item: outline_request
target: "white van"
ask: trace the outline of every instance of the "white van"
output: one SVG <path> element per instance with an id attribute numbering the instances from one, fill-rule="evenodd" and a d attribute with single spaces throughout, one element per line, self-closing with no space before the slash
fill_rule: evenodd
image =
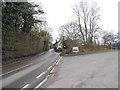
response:
<path id="1" fill-rule="evenodd" d="M 72 50 L 74 52 L 79 52 L 79 47 L 73 47 Z"/>

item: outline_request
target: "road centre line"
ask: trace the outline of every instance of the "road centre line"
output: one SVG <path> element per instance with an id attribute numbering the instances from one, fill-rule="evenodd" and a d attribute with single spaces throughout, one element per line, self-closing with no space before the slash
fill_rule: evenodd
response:
<path id="1" fill-rule="evenodd" d="M 63 58 L 61 56 L 60 58 L 57 62 L 56 64 L 57 66 L 59 62 L 61 61 L 59 60 Z"/>
<path id="2" fill-rule="evenodd" d="M 49 75 L 39 84 L 34 88 L 39 88 L 46 80 L 47 82 L 47 80 L 50 75 Z M 53 63 L 56 64 L 54 63 L 59 63 L 59 62 L 62 57 L 60 57 L 60 59 L 56 62 Z M 52 73 L 54 69 L 54 68 L 49 72 Z M 51 66 L 48 68 L 48 70 L 53 67 Z M 41 74 L 40 75 L 41 77 Z"/>
<path id="3" fill-rule="evenodd" d="M 48 76 L 39 84 L 34 88 L 39 88 L 46 80 L 47 82 L 47 80 L 50 75 L 46 75 Z M 44 73 L 45 75 L 45 72 L 42 72 L 41 74 L 36 77 L 36 78 L 40 78 Z M 52 67 L 51 65 L 48 69 L 48 70 L 52 68 Z M 54 69 L 55 68 L 53 68 L 50 73 L 52 73 Z M 62 57 L 58 60 L 57 64 L 58 63 Z M 56 63 L 55 61 L 53 65 L 55 65 Z M 26 86 L 27 88 L 27 85 Z M 25 86 L 24 85 L 24 87 L 25 87 Z"/>
<path id="4" fill-rule="evenodd" d="M 28 64 L 19 68 L 12 70 L 6 73 L 0 75 L 1 76 L 11 73 L 18 70 L 29 66 L 33 64 L 34 63 L 29 63 L 31 64 Z"/>
<path id="5" fill-rule="evenodd" d="M 48 75 L 42 82 L 35 87 L 35 88 L 39 88 L 46 80 L 47 82 L 47 80 L 50 75 Z"/>
<path id="6" fill-rule="evenodd" d="M 51 74 L 54 70 L 54 67 L 50 72 Z"/>
<path id="7" fill-rule="evenodd" d="M 52 68 L 52 67 L 51 65 L 48 69 L 48 70 Z"/>
<path id="8" fill-rule="evenodd" d="M 22 90 L 28 87 L 29 85 L 30 84 L 26 84 L 23 88 L 22 86 L 22 89 L 19 90 Z"/>
<path id="9" fill-rule="evenodd" d="M 46 77 L 40 84 L 39 84 L 34 88 L 39 88 L 47 79 Z"/>
<path id="10" fill-rule="evenodd" d="M 56 63 L 55 61 L 53 65 L 57 64 Z"/>
<path id="11" fill-rule="evenodd" d="M 44 74 L 46 73 L 44 72 L 42 73 L 35 78 L 39 78 Z"/>

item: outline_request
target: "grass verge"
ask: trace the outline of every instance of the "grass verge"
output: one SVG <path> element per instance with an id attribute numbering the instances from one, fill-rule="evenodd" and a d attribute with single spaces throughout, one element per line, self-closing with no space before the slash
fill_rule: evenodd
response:
<path id="1" fill-rule="evenodd" d="M 69 54 L 62 54 L 62 56 L 77 56 L 77 55 L 86 55 L 86 54 L 92 54 L 92 53 L 110 52 L 110 51 L 115 51 L 119 49 L 109 49 L 109 50 L 107 49 L 107 50 L 92 50 L 92 51 L 86 51 L 86 52 L 78 52 L 78 53 L 74 53 L 73 52 Z M 120 49 L 119 50 L 120 50 Z"/>

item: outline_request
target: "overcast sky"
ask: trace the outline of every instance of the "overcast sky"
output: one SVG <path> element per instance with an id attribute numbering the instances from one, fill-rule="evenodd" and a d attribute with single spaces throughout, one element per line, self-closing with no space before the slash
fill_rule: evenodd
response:
<path id="1" fill-rule="evenodd" d="M 71 19 L 73 15 L 73 9 L 72 9 L 74 5 L 78 3 L 81 0 L 30 0 L 33 2 L 41 2 L 43 6 L 43 8 L 46 13 L 46 15 L 45 15 L 49 25 L 54 29 L 54 33 L 58 33 L 56 31 L 58 30 L 61 25 L 63 25 L 68 22 L 72 20 Z M 106 30 L 114 32 L 118 32 L 118 1 L 120 0 L 85 0 L 91 3 L 92 2 L 97 2 L 101 9 L 100 11 L 101 19 L 100 23 L 103 29 Z M 57 37 L 57 34 L 54 34 L 54 37 Z"/>

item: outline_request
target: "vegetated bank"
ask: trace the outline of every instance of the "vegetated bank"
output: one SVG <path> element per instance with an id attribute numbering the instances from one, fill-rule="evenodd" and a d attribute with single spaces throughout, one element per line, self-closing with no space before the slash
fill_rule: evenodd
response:
<path id="1" fill-rule="evenodd" d="M 50 44 L 51 44 L 49 40 L 52 38 L 50 33 L 46 30 L 46 25 L 47 25 L 46 21 L 42 15 L 44 15 L 44 12 L 41 6 L 32 3 L 26 2 L 2 2 L 2 61 L 8 61 L 12 59 L 28 56 L 33 55 L 40 52 L 43 52 L 49 49 Z"/>
<path id="2" fill-rule="evenodd" d="M 73 53 L 72 48 L 67 49 L 62 51 L 61 53 L 60 51 L 61 56 L 70 56 L 83 55 L 95 53 L 107 52 L 116 50 L 120 50 L 119 49 L 115 49 L 113 48 L 109 45 L 95 45 L 95 46 L 87 48 L 83 47 L 79 47 L 80 52 L 79 50 L 79 52 L 74 52 Z"/>

